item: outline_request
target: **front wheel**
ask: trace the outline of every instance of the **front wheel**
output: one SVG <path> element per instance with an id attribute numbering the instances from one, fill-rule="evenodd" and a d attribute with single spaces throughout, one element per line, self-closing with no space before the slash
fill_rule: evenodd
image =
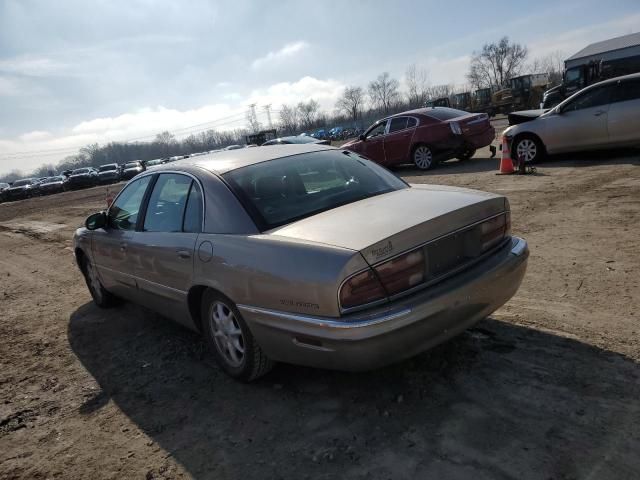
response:
<path id="1" fill-rule="evenodd" d="M 271 370 L 273 363 L 264 353 L 253 337 L 251 332 L 233 302 L 221 295 L 209 290 L 204 295 L 202 301 L 202 320 L 203 334 L 219 365 L 227 374 L 236 379 L 248 382 L 263 376 Z"/>
<path id="2" fill-rule="evenodd" d="M 526 164 L 533 164 L 543 159 L 545 153 L 544 148 L 540 140 L 536 137 L 532 135 L 523 135 L 515 138 L 512 147 L 512 155 L 514 156 L 514 160 L 519 161 L 523 159 Z"/>
<path id="3" fill-rule="evenodd" d="M 421 170 L 428 170 L 432 168 L 435 164 L 434 157 L 433 153 L 430 147 L 426 145 L 419 145 L 413 149 L 412 159 L 415 166 Z"/>
<path id="4" fill-rule="evenodd" d="M 114 306 L 117 302 L 116 296 L 114 296 L 103 287 L 95 267 L 88 258 L 84 257 L 82 260 L 82 271 L 88 288 L 95 304 L 101 308 L 108 308 Z"/>

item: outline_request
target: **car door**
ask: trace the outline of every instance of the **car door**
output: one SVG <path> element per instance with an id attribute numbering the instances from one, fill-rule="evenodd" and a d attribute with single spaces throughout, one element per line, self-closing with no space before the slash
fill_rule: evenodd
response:
<path id="1" fill-rule="evenodd" d="M 640 78 L 633 78 L 633 79 L 617 81 L 614 85 L 611 103 L 608 114 L 608 125 L 609 139 L 611 143 L 617 146 L 634 145 L 640 144 Z"/>
<path id="2" fill-rule="evenodd" d="M 128 184 L 117 197 L 107 212 L 107 226 L 103 229 L 97 229 L 92 232 L 92 249 L 93 259 L 102 282 L 105 288 L 116 295 L 136 301 L 137 287 L 135 275 L 129 254 L 129 248 L 133 238 L 144 198 L 152 177 L 145 176 Z"/>
<path id="3" fill-rule="evenodd" d="M 197 237 L 201 231 L 203 216 L 203 200 L 200 186 L 193 177 L 180 173 L 160 173 L 149 196 L 141 229 L 135 235 L 132 246 L 138 286 L 143 304 L 169 317 L 189 325 L 187 294 L 190 287 L 193 273 L 193 258 Z"/>
<path id="4" fill-rule="evenodd" d="M 379 164 L 384 164 L 386 160 L 384 150 L 384 137 L 387 130 L 388 120 L 382 120 L 371 127 L 365 132 L 363 141 L 362 142 L 362 152 L 365 156 Z"/>
<path id="5" fill-rule="evenodd" d="M 390 166 L 408 162 L 409 158 L 411 142 L 417 123 L 416 119 L 412 117 L 401 116 L 392 118 L 390 120 L 388 132 L 384 137 L 385 165 Z"/>
<path id="6" fill-rule="evenodd" d="M 609 140 L 607 118 L 612 89 L 610 85 L 606 84 L 588 90 L 578 95 L 566 104 L 560 106 L 558 112 L 548 118 L 546 128 L 547 136 L 545 143 L 550 153 L 593 149 L 606 145 Z"/>

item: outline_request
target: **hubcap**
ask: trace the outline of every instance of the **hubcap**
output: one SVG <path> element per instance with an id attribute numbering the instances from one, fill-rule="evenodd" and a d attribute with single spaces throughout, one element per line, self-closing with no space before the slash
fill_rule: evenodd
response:
<path id="1" fill-rule="evenodd" d="M 100 301 L 102 297 L 102 292 L 101 285 L 96 271 L 92 266 L 91 262 L 87 261 L 86 266 L 87 276 L 89 280 L 89 286 L 95 298 Z"/>
<path id="2" fill-rule="evenodd" d="M 414 162 L 419 168 L 423 169 L 427 169 L 431 166 L 432 160 L 432 155 L 431 151 L 428 147 L 424 146 L 420 146 L 415 150 L 414 155 Z"/>
<path id="3" fill-rule="evenodd" d="M 523 139 L 517 144 L 516 152 L 518 159 L 523 158 L 525 162 L 530 162 L 536 157 L 537 153 L 537 147 L 534 141 L 527 139 Z"/>
<path id="4" fill-rule="evenodd" d="M 213 334 L 215 344 L 217 349 L 231 366 L 236 367 L 240 367 L 244 359 L 244 340 L 241 329 L 233 312 L 228 306 L 221 302 L 216 301 L 211 308 L 210 317 L 210 327 Z"/>

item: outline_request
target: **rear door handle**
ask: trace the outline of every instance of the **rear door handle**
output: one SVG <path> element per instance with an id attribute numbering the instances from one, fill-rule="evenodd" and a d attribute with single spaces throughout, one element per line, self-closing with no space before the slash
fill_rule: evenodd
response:
<path id="1" fill-rule="evenodd" d="M 178 250 L 177 253 L 178 257 L 185 259 L 187 259 L 191 257 L 191 252 L 190 252 L 186 250 Z"/>

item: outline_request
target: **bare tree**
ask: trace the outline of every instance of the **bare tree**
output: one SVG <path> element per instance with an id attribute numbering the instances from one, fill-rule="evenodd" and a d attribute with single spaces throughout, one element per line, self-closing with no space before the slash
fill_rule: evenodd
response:
<path id="1" fill-rule="evenodd" d="M 398 80 L 391 78 L 388 72 L 383 72 L 376 80 L 369 83 L 368 92 L 372 104 L 384 111 L 385 115 L 399 99 L 399 94 L 398 92 L 399 84 Z"/>
<path id="2" fill-rule="evenodd" d="M 427 99 L 428 87 L 428 72 L 424 69 L 419 69 L 414 63 L 407 68 L 405 75 L 405 80 L 407 87 L 407 91 L 406 95 L 409 106 L 414 108 L 422 106 Z"/>
<path id="3" fill-rule="evenodd" d="M 176 143 L 175 136 L 168 131 L 164 131 L 164 132 L 157 134 L 154 141 L 158 146 L 160 151 L 160 155 L 164 157 L 168 156 L 172 150 L 172 148 Z"/>
<path id="4" fill-rule="evenodd" d="M 342 95 L 338 100 L 336 106 L 338 110 L 345 112 L 346 115 L 350 116 L 353 121 L 357 122 L 359 116 L 364 102 L 364 90 L 360 87 L 351 86 L 346 88 L 345 89 Z"/>
<path id="5" fill-rule="evenodd" d="M 287 133 L 291 134 L 295 134 L 298 129 L 299 121 L 299 116 L 297 108 L 286 105 L 282 105 L 279 113 L 281 128 Z"/>
<path id="6" fill-rule="evenodd" d="M 319 104 L 315 100 L 311 99 L 307 102 L 302 102 L 298 103 L 297 108 L 300 118 L 302 125 L 306 128 L 311 128 L 316 120 L 319 112 Z"/>
<path id="7" fill-rule="evenodd" d="M 444 84 L 442 85 L 436 85 L 432 86 L 427 89 L 427 99 L 434 100 L 440 98 L 446 97 L 450 97 L 453 93 L 454 89 L 452 85 L 448 84 Z"/>
<path id="8" fill-rule="evenodd" d="M 528 53 L 526 46 L 515 43 L 511 43 L 506 35 L 496 43 L 485 44 L 480 52 L 473 53 L 467 78 L 475 89 L 494 86 L 501 87 L 505 87 L 509 79 L 519 74 L 523 67 Z"/>
<path id="9" fill-rule="evenodd" d="M 527 68 L 528 73 L 548 73 L 550 82 L 552 84 L 557 84 L 561 83 L 564 69 L 564 54 L 560 51 L 555 51 L 544 56 L 535 58 Z"/>

